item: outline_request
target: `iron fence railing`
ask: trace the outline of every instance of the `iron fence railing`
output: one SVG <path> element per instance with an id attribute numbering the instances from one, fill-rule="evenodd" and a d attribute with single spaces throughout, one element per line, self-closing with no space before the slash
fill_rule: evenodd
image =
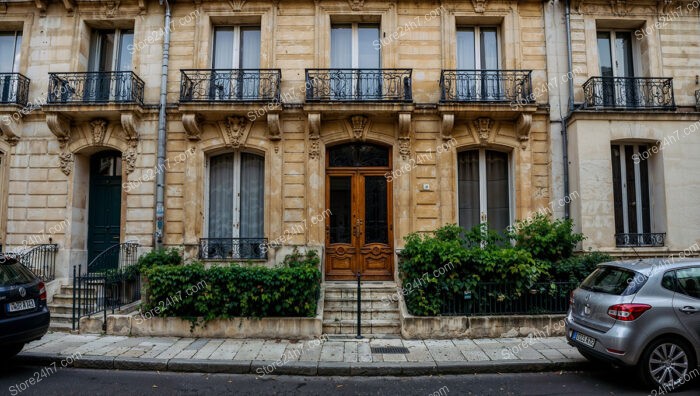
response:
<path id="1" fill-rule="evenodd" d="M 199 258 L 209 260 L 247 259 L 267 259 L 267 238 L 203 238 L 199 240 Z"/>
<path id="2" fill-rule="evenodd" d="M 124 270 L 136 264 L 138 259 L 138 251 L 139 243 L 132 241 L 113 245 L 100 253 L 87 264 L 87 272 L 102 272 L 110 270 Z"/>
<path id="3" fill-rule="evenodd" d="M 70 73 L 49 73 L 49 79 L 48 104 L 93 104 L 118 103 L 143 105 L 145 83 L 134 73 L 130 71 L 117 71 L 115 72 L 92 72 Z"/>
<path id="4" fill-rule="evenodd" d="M 666 233 L 619 233 L 615 235 L 616 247 L 661 247 L 665 246 L 665 241 Z"/>
<path id="5" fill-rule="evenodd" d="M 23 106 L 27 105 L 28 102 L 30 79 L 21 74 L 17 73 L 0 73 L 0 104 L 15 104 Z"/>
<path id="6" fill-rule="evenodd" d="M 18 256 L 19 261 L 45 282 L 51 281 L 55 279 L 55 273 L 56 257 L 58 250 L 58 244 L 42 244 L 34 246 L 26 252 L 19 255 Z"/>
<path id="7" fill-rule="evenodd" d="M 246 102 L 259 101 L 280 102 L 281 69 L 187 69 L 181 71 L 180 102 Z"/>
<path id="8" fill-rule="evenodd" d="M 613 77 L 592 77 L 583 84 L 585 101 L 584 106 L 590 108 L 642 109 L 675 110 L 675 103 L 672 78 Z"/>
<path id="9" fill-rule="evenodd" d="M 355 102 L 412 102 L 412 69 L 306 69 L 306 102 L 315 102 L 343 101 Z"/>
<path id="10" fill-rule="evenodd" d="M 136 265 L 130 268 L 114 270 L 105 272 L 91 272 L 83 273 L 83 265 L 73 266 L 73 294 L 72 317 L 72 330 L 79 329 L 80 318 L 102 313 L 103 319 L 103 331 L 107 322 L 107 311 L 111 310 L 112 314 L 126 305 L 133 303 L 141 299 L 141 283 L 140 274 Z"/>
<path id="11" fill-rule="evenodd" d="M 442 70 L 440 82 L 442 102 L 512 102 L 523 104 L 534 102 L 532 95 L 531 70 Z"/>
<path id="12" fill-rule="evenodd" d="M 441 314 L 447 316 L 482 316 L 528 314 L 561 314 L 567 312 L 569 304 L 569 296 L 571 291 L 578 287 L 578 282 L 553 282 L 537 283 L 528 288 L 519 288 L 514 285 L 505 285 L 492 282 L 481 282 L 474 290 L 457 293 L 447 293 L 442 296 Z"/>

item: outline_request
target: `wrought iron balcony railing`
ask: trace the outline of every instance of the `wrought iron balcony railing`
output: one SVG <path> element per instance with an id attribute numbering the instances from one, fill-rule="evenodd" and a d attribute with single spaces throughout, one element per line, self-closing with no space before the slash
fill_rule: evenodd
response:
<path id="1" fill-rule="evenodd" d="M 613 77 L 593 77 L 584 83 L 583 87 L 585 99 L 584 107 L 591 108 L 640 109 L 675 110 L 675 103 L 672 78 Z"/>
<path id="2" fill-rule="evenodd" d="M 26 77 L 18 73 L 0 73 L 0 104 L 15 104 L 25 106 L 28 102 L 30 80 Z"/>
<path id="3" fill-rule="evenodd" d="M 516 103 L 521 105 L 533 102 L 531 79 L 531 71 L 527 70 L 442 70 L 440 82 L 442 102 L 505 102 Z"/>
<path id="4" fill-rule="evenodd" d="M 118 71 L 116 72 L 92 72 L 70 73 L 49 73 L 48 104 L 97 104 L 118 103 L 143 105 L 144 83 L 136 74 L 130 71 Z"/>
<path id="5" fill-rule="evenodd" d="M 251 102 L 256 101 L 279 102 L 280 98 L 281 69 L 188 69 L 181 72 L 180 102 Z"/>
<path id="6" fill-rule="evenodd" d="M 306 102 L 330 102 L 334 101 L 357 102 L 412 102 L 412 69 L 306 69 Z"/>
<path id="7" fill-rule="evenodd" d="M 616 246 L 619 247 L 661 247 L 665 245 L 665 233 L 621 233 L 619 234 L 615 234 Z"/>
<path id="8" fill-rule="evenodd" d="M 266 238 L 202 238 L 199 242 L 199 258 L 205 260 L 220 260 L 243 259 L 267 259 L 267 253 L 268 247 Z"/>

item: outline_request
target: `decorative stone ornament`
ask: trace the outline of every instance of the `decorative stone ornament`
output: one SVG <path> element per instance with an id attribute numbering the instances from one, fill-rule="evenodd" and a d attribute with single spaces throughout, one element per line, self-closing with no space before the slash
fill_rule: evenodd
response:
<path id="1" fill-rule="evenodd" d="M 626 16 L 629 12 L 626 0 L 610 0 L 611 9 L 613 14 L 619 16 Z"/>
<path id="2" fill-rule="evenodd" d="M 472 3 L 474 7 L 475 12 L 480 13 L 484 13 L 486 10 L 486 4 L 487 0 L 472 0 Z"/>
<path id="3" fill-rule="evenodd" d="M 309 159 L 320 159 L 320 133 L 321 113 L 309 113 L 308 116 L 309 142 Z"/>
<path id="4" fill-rule="evenodd" d="M 530 136 L 530 132 L 532 124 L 532 114 L 521 114 L 518 118 L 515 123 L 515 129 L 518 137 L 521 143 L 521 149 L 526 149 Z"/>
<path id="5" fill-rule="evenodd" d="M 13 120 L 11 114 L 0 115 L 0 133 L 7 142 L 12 146 L 16 146 L 19 141 L 19 132 L 22 128 L 22 121 L 21 117 L 16 120 Z"/>
<path id="6" fill-rule="evenodd" d="M 90 122 L 92 134 L 93 143 L 96 145 L 102 145 L 106 134 L 108 124 L 106 120 L 102 119 L 96 119 Z"/>
<path id="7" fill-rule="evenodd" d="M 194 113 L 185 113 L 182 117 L 182 122 L 185 129 L 187 139 L 191 141 L 197 141 L 201 139 L 202 131 L 203 118 L 200 114 Z"/>
<path id="8" fill-rule="evenodd" d="M 354 11 L 361 11 L 364 6 L 364 0 L 348 0 L 351 8 Z"/>
<path id="9" fill-rule="evenodd" d="M 404 113 L 399 113 L 399 122 L 398 126 L 399 132 L 399 153 L 402 159 L 407 160 L 410 155 L 411 149 L 411 113 L 406 112 Z"/>
<path id="10" fill-rule="evenodd" d="M 240 12 L 247 1 L 248 0 L 229 0 L 229 4 L 231 7 L 233 11 Z"/>
<path id="11" fill-rule="evenodd" d="M 455 117 L 453 113 L 443 113 L 442 116 L 441 131 L 441 135 L 442 139 L 446 140 L 450 140 L 452 138 L 452 134 L 454 126 Z"/>
<path id="12" fill-rule="evenodd" d="M 479 144 L 483 146 L 487 144 L 490 138 L 494 122 L 491 118 L 482 117 L 473 121 L 473 124 L 477 133 L 478 141 L 479 139 Z"/>
<path id="13" fill-rule="evenodd" d="M 232 117 L 227 117 L 224 123 L 225 128 L 228 139 L 228 145 L 233 148 L 236 149 L 245 144 L 250 127 L 250 123 L 246 117 L 238 116 L 230 116 Z"/>
<path id="14" fill-rule="evenodd" d="M 355 115 L 350 118 L 350 122 L 352 131 L 352 138 L 355 140 L 360 140 L 364 141 L 366 136 L 369 124 L 369 120 L 367 117 L 360 115 Z"/>

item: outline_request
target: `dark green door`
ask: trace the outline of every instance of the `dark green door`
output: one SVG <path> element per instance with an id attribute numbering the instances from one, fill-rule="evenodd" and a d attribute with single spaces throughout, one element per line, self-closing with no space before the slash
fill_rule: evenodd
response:
<path id="1" fill-rule="evenodd" d="M 121 190 L 121 178 L 122 168 L 121 153 L 113 151 L 97 153 L 91 158 L 88 224 L 88 263 L 92 263 L 95 258 L 110 247 L 120 242 Z M 117 267 L 118 262 L 118 249 L 114 249 L 117 254 L 105 254 L 88 268 L 90 272 L 94 272 Z"/>

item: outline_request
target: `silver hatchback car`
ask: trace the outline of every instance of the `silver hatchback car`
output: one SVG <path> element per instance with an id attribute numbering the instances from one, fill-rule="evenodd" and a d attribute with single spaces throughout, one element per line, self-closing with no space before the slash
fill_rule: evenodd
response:
<path id="1" fill-rule="evenodd" d="M 672 262 L 660 258 L 602 263 L 581 284 L 571 295 L 570 306 L 566 320 L 566 333 L 569 344 L 576 347 L 585 358 L 595 361 L 608 361 L 621 366 L 635 366 L 641 379 L 651 387 L 661 387 L 666 390 L 677 390 L 700 375 L 698 360 L 700 353 L 700 260 L 683 259 Z"/>

